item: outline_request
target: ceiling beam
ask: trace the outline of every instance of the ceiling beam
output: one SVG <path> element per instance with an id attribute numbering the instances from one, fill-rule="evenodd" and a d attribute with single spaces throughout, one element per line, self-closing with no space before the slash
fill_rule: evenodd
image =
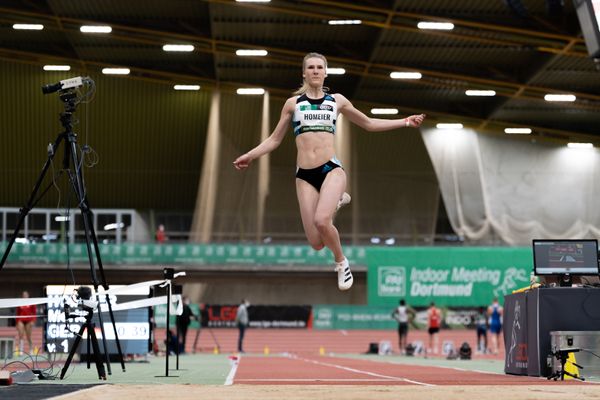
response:
<path id="1" fill-rule="evenodd" d="M 574 36 L 533 30 L 481 22 L 458 19 L 451 17 L 443 17 L 426 14 L 412 13 L 379 8 L 375 7 L 358 5 L 351 2 L 326 0 L 303 0 L 303 3 L 313 4 L 357 11 L 361 12 L 378 13 L 395 17 L 403 17 L 415 20 L 427 20 L 439 22 L 451 22 L 456 25 L 480 29 L 494 32 L 516 34 L 529 37 L 537 37 L 552 40 L 557 40 L 569 42 L 574 39 L 577 43 L 583 43 L 583 39 Z M 204 0 L 208 2 L 214 0 Z"/>
<path id="2" fill-rule="evenodd" d="M 542 65 L 527 79 L 526 83 L 519 88 L 514 94 L 517 98 L 522 96 L 526 86 L 531 82 L 532 82 L 536 79 L 544 72 L 546 68 L 552 65 L 560 57 L 560 53 L 548 60 Z M 510 99 L 506 99 L 506 100 L 497 105 L 488 115 L 488 117 L 481 123 L 480 128 L 484 129 L 488 123 L 492 121 L 496 115 Z M 570 48 L 576 44 L 574 40 L 564 46 L 562 51 L 564 55 Z"/>
<path id="3" fill-rule="evenodd" d="M 571 36 L 484 23 L 429 15 L 401 12 L 397 12 L 390 10 L 356 5 L 349 2 L 335 2 L 324 0 L 303 0 L 302 4 L 307 3 L 324 6 L 329 6 L 335 9 L 343 9 L 380 14 L 380 17 L 375 20 L 363 14 L 357 14 L 357 19 L 361 19 L 363 25 L 383 29 L 394 30 L 449 38 L 459 40 L 506 47 L 526 46 L 540 52 L 554 53 L 562 48 L 565 43 L 575 39 L 578 44 L 584 43 L 581 38 Z M 211 3 L 259 10 L 266 12 L 276 12 L 305 17 L 317 20 L 347 18 L 347 15 L 340 15 L 323 9 L 306 11 L 294 5 L 290 7 L 249 3 L 238 3 L 227 0 L 202 0 Z M 446 31 L 424 30 L 418 29 L 413 21 L 420 21 L 425 20 L 451 22 L 460 27 L 464 27 L 478 31 L 487 31 L 507 35 L 507 38 L 491 38 L 473 34 Z M 567 55 L 577 57 L 589 57 L 586 51 L 571 51 Z M 409 19 L 412 23 L 408 24 L 394 23 L 393 18 Z M 532 44 L 536 39 L 538 44 Z M 284 1 L 277 4 L 286 4 Z"/>
<path id="4" fill-rule="evenodd" d="M 432 70 L 420 68 L 411 68 L 394 65 L 375 63 L 344 57 L 328 56 L 329 60 L 344 64 L 348 73 L 363 76 L 367 76 L 382 79 L 389 79 L 389 72 L 401 70 L 408 70 L 421 72 L 426 79 L 413 83 L 454 88 L 458 85 L 454 82 L 450 83 L 428 80 L 427 77 L 451 80 L 498 89 L 498 95 L 509 97 L 517 97 L 514 93 L 527 91 L 541 94 L 563 92 L 563 89 L 527 85 L 507 81 Z M 114 27 L 110 37 L 125 41 L 149 45 L 162 46 L 165 40 L 180 40 L 199 45 L 196 50 L 206 53 L 233 56 L 233 49 L 255 47 L 256 44 L 219 40 L 198 35 L 176 33 L 129 26 L 107 22 L 92 21 L 65 17 L 57 17 L 65 29 L 78 32 L 78 25 L 89 24 L 107 23 Z M 304 58 L 305 52 L 261 45 L 271 54 L 263 59 L 282 64 L 297 65 L 299 59 Z M 577 98 L 595 102 L 600 100 L 600 95 L 569 91 L 577 96 Z M 41 13 L 26 12 L 24 13 L 54 22 L 54 18 Z M 593 105 L 576 103 L 570 105 L 574 107 L 591 108 L 598 108 Z M 531 100 L 544 100 L 533 96 L 526 97 L 522 94 L 518 94 L 520 98 L 527 98 Z M 0 7 L 0 12 L 19 11 Z M 387 73 L 374 73 L 373 69 L 383 70 Z M 562 49 L 554 49 L 561 54 L 568 54 Z M 223 0 L 205 0 L 212 2 L 218 2 Z M 502 89 L 515 92 L 501 91 Z M 285 59 L 289 56 L 293 59 Z"/>
<path id="5" fill-rule="evenodd" d="M 128 79 L 158 84 L 172 85 L 176 83 L 199 83 L 203 88 L 216 89 L 234 93 L 237 88 L 245 86 L 245 82 L 227 81 L 218 81 L 207 78 L 198 78 L 198 76 L 132 67 L 136 74 L 114 77 L 114 79 Z M 367 108 L 374 107 L 396 107 L 408 115 L 426 113 L 430 124 L 431 120 L 446 121 L 460 121 L 471 128 L 486 130 L 492 133 L 500 133 L 496 130 L 514 126 L 515 122 L 498 120 L 488 121 L 483 128 L 479 127 L 487 120 L 462 114 L 442 112 L 437 110 L 400 106 L 393 104 L 371 102 L 355 99 L 354 104 Z M 63 64 L 70 60 L 63 57 L 16 51 L 6 51 L 0 47 L 0 60 L 23 63 L 31 65 L 43 65 L 48 58 Z M 525 124 L 544 138 L 548 137 L 549 139 L 567 141 L 574 137 L 578 137 L 597 144 L 600 139 L 596 136 L 583 132 L 561 130 L 529 124 Z M 290 97 L 291 90 L 272 87 L 262 86 L 271 93 L 272 97 L 284 100 Z M 114 65 L 92 61 L 82 60 L 82 66 L 81 70 L 87 72 L 89 67 L 95 67 L 99 69 L 106 67 L 113 67 Z M 537 135 L 527 137 L 541 137 Z"/>

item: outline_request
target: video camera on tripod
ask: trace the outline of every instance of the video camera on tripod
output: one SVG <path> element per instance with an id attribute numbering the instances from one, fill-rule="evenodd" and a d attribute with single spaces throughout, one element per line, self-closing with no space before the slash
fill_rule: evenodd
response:
<path id="1" fill-rule="evenodd" d="M 64 126 L 71 124 L 70 117 L 75 111 L 77 104 L 91 100 L 95 91 L 95 82 L 89 77 L 82 77 L 80 76 L 62 80 L 56 83 L 43 85 L 42 90 L 43 94 L 50 94 L 58 91 L 60 100 L 64 103 L 65 108 L 65 112 L 61 114 L 61 121 Z M 90 88 L 84 93 L 80 93 L 77 89 L 85 85 Z"/>
<path id="2" fill-rule="evenodd" d="M 99 244 L 94 225 L 94 216 L 89 204 L 82 171 L 83 160 L 83 153 L 87 145 L 80 149 L 77 143 L 77 136 L 73 129 L 73 115 L 78 104 L 89 103 L 92 99 L 95 92 L 95 83 L 90 77 L 76 77 L 42 86 L 42 93 L 47 94 L 57 92 L 64 106 L 64 111 L 60 113 L 60 122 L 64 130 L 57 135 L 55 140 L 48 145 L 47 158 L 26 203 L 20 210 L 19 217 L 12 235 L 4 249 L 4 253 L 0 261 L 0 272 L 4 266 L 28 214 L 55 183 L 56 177 L 42 190 L 44 179 L 52 164 L 59 147 L 62 143 L 64 147 L 63 164 L 59 174 L 63 173 L 67 176 L 81 212 L 87 257 L 90 269 L 91 279 L 94 289 L 98 291 L 99 286 L 108 289 L 101 258 Z M 102 357 L 106 363 L 108 374 L 111 374 L 111 369 L 107 343 L 102 314 L 98 311 L 97 316 L 104 352 L 101 353 L 97 340 L 92 319 L 97 302 L 91 300 L 91 289 L 82 289 L 77 291 L 76 309 L 84 309 L 87 314 L 83 317 L 85 321 L 76 335 L 75 341 L 63 368 L 60 378 L 62 380 L 85 330 L 87 330 L 94 353 L 99 379 L 106 379 L 106 374 L 102 361 Z M 116 327 L 115 319 L 109 297 L 105 297 L 122 369 L 125 372 L 125 365 Z M 88 86 L 87 91 L 81 92 L 77 89 L 83 85 Z"/>
<path id="3" fill-rule="evenodd" d="M 85 286 L 81 286 L 75 289 L 70 302 L 75 303 L 75 307 L 71 305 L 65 300 L 63 306 L 64 307 L 65 319 L 68 323 L 69 318 L 85 317 L 89 311 L 94 311 L 98 306 L 98 302 L 92 299 L 92 288 Z"/>
<path id="4" fill-rule="evenodd" d="M 89 84 L 94 82 L 90 77 L 75 77 L 73 78 L 65 79 L 53 84 L 47 84 L 42 86 L 42 90 L 43 94 L 48 94 L 53 93 L 57 91 L 64 91 L 72 88 L 76 88 L 84 85 L 85 84 Z"/>

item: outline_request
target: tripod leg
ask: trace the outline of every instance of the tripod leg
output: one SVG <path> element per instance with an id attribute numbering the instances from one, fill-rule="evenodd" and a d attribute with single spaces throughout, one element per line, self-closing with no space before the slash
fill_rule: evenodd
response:
<path id="1" fill-rule="evenodd" d="M 220 354 L 221 351 L 219 343 L 216 338 L 216 337 L 213 332 L 211 328 L 208 328 L 209 333 L 210 333 L 213 340 Z"/>
<path id="2" fill-rule="evenodd" d="M 102 287 L 106 290 L 108 290 L 108 285 L 105 276 L 96 233 L 93 224 L 90 223 L 91 237 L 96 255 L 96 259 L 100 275 Z M 116 324 L 111 302 L 109 296 L 104 296 L 108 307 L 109 315 L 115 336 L 115 341 L 120 363 L 124 373 L 126 370 L 123 353 L 116 328 Z M 85 202 L 89 220 L 93 221 L 93 215 L 86 197 Z"/>
<path id="3" fill-rule="evenodd" d="M 167 288 L 167 301 L 166 330 L 167 344 L 166 348 L 167 348 L 165 360 L 165 376 L 169 377 L 169 358 L 170 348 L 172 340 L 170 338 L 170 319 L 171 297 L 171 282 L 169 281 Z"/>
<path id="4" fill-rule="evenodd" d="M 91 341 L 89 339 L 89 331 L 88 334 L 88 340 L 86 341 L 87 345 L 87 367 L 89 370 L 91 365 L 90 360 L 91 350 L 90 345 Z"/>
<path id="5" fill-rule="evenodd" d="M 194 341 L 193 350 L 194 355 L 196 352 L 196 350 L 199 339 L 201 328 L 202 327 L 199 327 L 196 332 Z"/>
<path id="6" fill-rule="evenodd" d="M 182 343 L 181 333 L 179 323 L 176 322 L 176 334 L 177 338 L 176 357 L 176 370 L 179 370 L 179 358 L 180 350 Z"/>
<path id="7" fill-rule="evenodd" d="M 81 340 L 83 334 L 85 329 L 86 329 L 86 324 L 83 324 L 80 328 L 79 332 L 76 336 L 75 340 L 66 360 L 62 370 L 61 372 L 60 379 L 62 380 L 68 369 Z"/>
<path id="8" fill-rule="evenodd" d="M 106 380 L 106 374 L 103 363 L 101 362 L 100 355 L 101 355 L 99 346 L 95 332 L 93 324 L 88 320 L 88 342 L 91 342 L 94 353 L 94 358 L 98 374 L 99 379 Z"/>
<path id="9" fill-rule="evenodd" d="M 4 254 L 0 262 L 0 271 L 1 271 L 6 261 L 14 243 L 26 217 L 37 201 L 36 198 L 38 192 L 41 186 L 43 180 L 53 160 L 56 150 L 60 143 L 64 138 L 64 134 L 60 134 L 52 145 L 51 150 L 49 152 L 48 157 L 36 182 L 28 200 L 25 206 L 20 209 L 20 213 L 18 221 L 12 236 L 7 244 Z M 44 193 L 49 189 L 50 185 L 44 192 Z"/>
<path id="10" fill-rule="evenodd" d="M 93 223 L 89 209 L 86 196 L 77 153 L 76 140 L 75 134 L 69 131 L 67 137 L 69 144 L 67 151 L 71 154 L 65 154 L 65 160 L 70 155 L 73 165 L 74 173 L 69 173 L 71 183 L 77 197 L 82 215 L 88 258 L 93 286 L 97 294 L 99 286 L 94 261 L 92 254 L 92 227 Z M 112 374 L 105 331 L 101 312 L 98 312 L 98 317 L 100 328 L 102 335 L 102 339 L 105 358 L 107 365 L 108 374 Z M 95 257 L 99 258 L 101 254 L 97 253 Z"/>

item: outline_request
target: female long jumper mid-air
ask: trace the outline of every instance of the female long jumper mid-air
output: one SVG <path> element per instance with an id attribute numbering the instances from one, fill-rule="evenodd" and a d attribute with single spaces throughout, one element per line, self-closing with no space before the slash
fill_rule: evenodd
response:
<path id="1" fill-rule="evenodd" d="M 233 163 L 236 169 L 241 170 L 247 168 L 252 161 L 276 149 L 282 141 L 291 122 L 293 128 L 297 149 L 296 189 L 304 231 L 311 246 L 317 251 L 327 246 L 332 252 L 335 259 L 335 270 L 338 275 L 338 286 L 340 290 L 347 290 L 354 284 L 348 261 L 344 255 L 338 231 L 333 224 L 333 218 L 338 206 L 349 203 L 350 197 L 345 193 L 346 183 L 346 175 L 341 162 L 335 157 L 334 137 L 338 112 L 342 114 L 352 122 L 365 130 L 375 132 L 407 127 L 419 127 L 425 118 L 425 114 L 413 115 L 400 119 L 381 119 L 371 118 L 355 108 L 349 100 L 339 93 L 329 94 L 324 86 L 327 64 L 326 57 L 317 53 L 309 53 L 304 57 L 302 69 L 303 77 L 303 85 L 284 104 L 279 121 L 271 135 L 256 147 L 236 159 Z"/>

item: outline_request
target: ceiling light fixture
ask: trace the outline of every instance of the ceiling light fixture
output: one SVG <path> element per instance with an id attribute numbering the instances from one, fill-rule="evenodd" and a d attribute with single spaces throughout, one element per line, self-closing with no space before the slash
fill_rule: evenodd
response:
<path id="1" fill-rule="evenodd" d="M 398 114 L 398 109 L 394 108 L 373 108 L 370 110 L 371 114 L 378 115 L 394 115 Z"/>
<path id="2" fill-rule="evenodd" d="M 532 133 L 532 129 L 528 128 L 505 128 L 504 131 L 507 134 L 530 134 Z"/>
<path id="3" fill-rule="evenodd" d="M 130 73 L 130 69 L 128 68 L 103 68 L 102 71 L 103 74 L 112 75 L 126 75 Z"/>
<path id="4" fill-rule="evenodd" d="M 555 101 L 553 102 L 558 102 L 562 101 L 567 102 L 573 102 L 576 100 L 576 96 L 571 94 L 546 94 L 543 99 L 549 102 Z"/>
<path id="5" fill-rule="evenodd" d="M 72 68 L 68 65 L 44 65 L 43 68 L 44 71 L 68 71 Z"/>
<path id="6" fill-rule="evenodd" d="M 484 96 L 488 97 L 497 95 L 496 94 L 496 91 L 492 90 L 466 90 L 465 93 L 468 96 Z"/>
<path id="7" fill-rule="evenodd" d="M 112 32 L 112 27 L 108 26 L 92 25 L 84 25 L 80 27 L 80 31 L 84 33 L 108 33 Z"/>
<path id="8" fill-rule="evenodd" d="M 200 90 L 200 85 L 184 85 L 178 84 L 180 85 L 174 85 L 174 90 L 188 90 L 195 91 Z"/>
<path id="9" fill-rule="evenodd" d="M 259 49 L 239 49 L 237 50 L 236 51 L 236 55 L 239 56 L 265 56 L 269 55 L 267 50 Z"/>
<path id="10" fill-rule="evenodd" d="M 422 21 L 417 24 L 418 29 L 429 30 L 453 30 L 454 28 L 454 24 L 449 22 L 432 22 Z"/>
<path id="11" fill-rule="evenodd" d="M 263 95 L 266 91 L 262 88 L 238 88 L 236 92 L 240 95 Z"/>
<path id="12" fill-rule="evenodd" d="M 346 72 L 344 68 L 329 68 L 329 66 L 326 70 L 326 73 L 329 75 L 342 75 Z"/>
<path id="13" fill-rule="evenodd" d="M 455 130 L 459 129 L 463 129 L 463 124 L 459 123 L 438 123 L 436 126 L 436 128 L 441 129 L 455 129 Z"/>
<path id="14" fill-rule="evenodd" d="M 570 148 L 579 149 L 589 149 L 594 147 L 592 143 L 583 143 L 575 142 L 571 142 L 566 145 Z"/>
<path id="15" fill-rule="evenodd" d="M 362 24 L 362 20 L 356 19 L 352 19 L 354 20 L 329 20 L 328 23 L 330 25 L 355 25 Z"/>
<path id="16" fill-rule="evenodd" d="M 408 79 L 417 80 L 422 78 L 422 74 L 419 72 L 391 72 L 389 76 L 393 79 Z"/>
<path id="17" fill-rule="evenodd" d="M 39 24 L 13 24 L 13 29 L 18 30 L 43 30 L 44 26 L 45 25 Z"/>
<path id="18" fill-rule="evenodd" d="M 193 45 L 179 44 L 167 44 L 163 46 L 163 50 L 169 52 L 191 52 L 195 49 Z"/>

